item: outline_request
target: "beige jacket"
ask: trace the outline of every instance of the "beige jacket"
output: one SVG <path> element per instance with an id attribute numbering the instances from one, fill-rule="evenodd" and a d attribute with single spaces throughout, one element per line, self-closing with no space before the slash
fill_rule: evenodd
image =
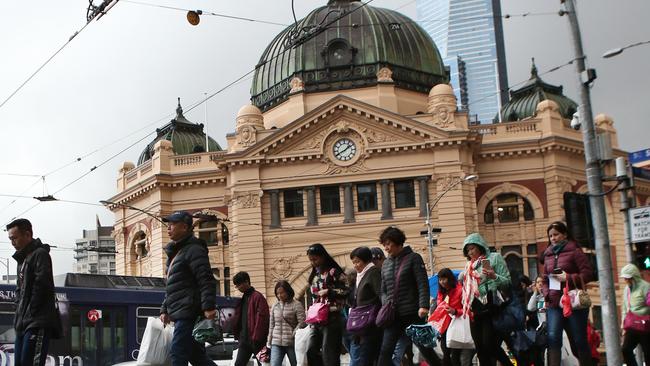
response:
<path id="1" fill-rule="evenodd" d="M 303 305 L 295 299 L 288 303 L 278 302 L 274 304 L 271 310 L 269 334 L 267 345 L 286 346 L 292 346 L 294 343 L 294 332 L 297 327 L 303 328 L 305 324 L 305 311 Z"/>

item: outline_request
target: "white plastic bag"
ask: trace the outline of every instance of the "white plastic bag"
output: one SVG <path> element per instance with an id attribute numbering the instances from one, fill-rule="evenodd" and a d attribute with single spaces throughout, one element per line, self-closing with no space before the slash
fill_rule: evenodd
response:
<path id="1" fill-rule="evenodd" d="M 169 364 L 170 359 L 170 351 L 173 334 L 173 328 L 171 325 L 165 326 L 159 318 L 149 317 L 147 323 L 138 354 L 137 365 L 156 365 L 156 366 Z"/>
<path id="2" fill-rule="evenodd" d="M 302 329 L 298 328 L 295 331 L 294 344 L 294 348 L 296 356 L 298 366 L 307 366 L 307 353 L 310 339 L 312 335 L 312 327 L 308 326 Z"/>
<path id="3" fill-rule="evenodd" d="M 452 320 L 447 330 L 446 337 L 447 347 L 457 349 L 473 349 L 475 346 L 471 334 L 469 316 L 461 316 L 459 317 L 452 317 Z"/>

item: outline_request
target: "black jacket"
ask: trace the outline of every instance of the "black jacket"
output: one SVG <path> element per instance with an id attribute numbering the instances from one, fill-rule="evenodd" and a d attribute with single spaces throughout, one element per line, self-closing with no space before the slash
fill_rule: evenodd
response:
<path id="1" fill-rule="evenodd" d="M 56 307 L 55 294 L 49 245 L 41 243 L 40 239 L 34 239 L 26 247 L 12 255 L 17 262 L 16 311 L 14 325 L 16 332 L 20 334 L 29 329 L 41 328 L 50 330 L 53 338 L 60 338 L 62 327 L 59 313 Z"/>
<path id="2" fill-rule="evenodd" d="M 429 309 L 430 297 L 428 280 L 424 263 L 422 257 L 411 250 L 410 246 L 405 246 L 397 258 L 390 257 L 386 259 L 382 267 L 382 303 L 386 303 L 392 297 L 398 318 L 407 321 L 418 318 L 418 308 L 424 308 Z M 393 288 L 395 284 L 396 272 L 403 260 L 406 260 L 402 268 L 399 283 L 399 290 L 393 295 Z"/>
<path id="3" fill-rule="evenodd" d="M 380 294 L 381 288 L 381 270 L 377 267 L 371 267 L 365 274 L 361 280 L 358 287 L 355 288 L 354 293 L 354 306 L 361 306 L 375 304 L 381 304 Z"/>
<path id="4" fill-rule="evenodd" d="M 172 320 L 185 319 L 195 319 L 206 310 L 212 310 L 216 308 L 216 282 L 211 270 L 206 242 L 191 235 L 179 241 L 169 243 L 165 248 L 168 257 L 167 264 L 167 271 L 166 296 L 161 308 L 161 313 L 167 313 Z"/>

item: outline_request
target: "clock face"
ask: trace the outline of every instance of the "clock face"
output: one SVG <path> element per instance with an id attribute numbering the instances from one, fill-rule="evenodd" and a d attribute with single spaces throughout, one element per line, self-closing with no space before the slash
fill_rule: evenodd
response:
<path id="1" fill-rule="evenodd" d="M 348 161 L 352 159 L 356 155 L 357 149 L 355 143 L 351 140 L 347 138 L 342 138 L 335 143 L 333 147 L 333 153 L 336 158 L 341 161 Z"/>

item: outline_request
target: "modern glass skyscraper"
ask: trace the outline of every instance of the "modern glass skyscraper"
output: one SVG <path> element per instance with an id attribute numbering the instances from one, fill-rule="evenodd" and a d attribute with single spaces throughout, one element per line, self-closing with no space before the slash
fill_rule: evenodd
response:
<path id="1" fill-rule="evenodd" d="M 451 82 L 457 97 L 459 108 L 468 109 L 470 114 L 470 121 L 477 120 L 483 123 L 491 123 L 498 113 L 499 105 L 508 101 L 507 88 L 508 84 L 507 77 L 500 0 L 417 0 L 418 22 L 432 37 L 442 56 L 446 65 L 450 67 Z M 500 87 L 504 92 L 498 93 Z"/>

